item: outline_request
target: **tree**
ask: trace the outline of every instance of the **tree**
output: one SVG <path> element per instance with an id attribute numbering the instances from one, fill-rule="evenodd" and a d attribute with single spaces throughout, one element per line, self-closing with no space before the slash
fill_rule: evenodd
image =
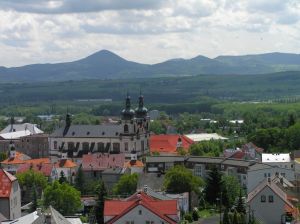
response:
<path id="1" fill-rule="evenodd" d="M 136 192 L 137 185 L 138 179 L 138 174 L 134 173 L 136 174 L 124 174 L 120 179 L 115 185 L 113 189 L 113 193 L 117 195 L 130 195 Z"/>
<path id="2" fill-rule="evenodd" d="M 199 190 L 204 184 L 203 180 L 199 177 L 194 176 L 191 171 L 184 167 L 185 166 L 177 165 L 168 170 L 166 173 L 164 181 L 164 186 L 167 192 L 174 193 L 178 193 L 189 192 L 193 191 L 199 194 Z"/>
<path id="3" fill-rule="evenodd" d="M 220 194 L 222 189 L 222 175 L 221 173 L 216 166 L 213 166 L 208 175 L 206 183 L 205 194 L 206 199 L 209 203 L 213 204 L 215 203 L 217 198 L 220 198 Z"/>
<path id="4" fill-rule="evenodd" d="M 63 171 L 61 171 L 60 174 L 59 183 L 62 184 L 62 183 L 67 182 L 67 180 Z"/>
<path id="5" fill-rule="evenodd" d="M 103 182 L 104 181 L 100 181 L 96 189 L 97 199 L 97 204 L 95 210 L 95 216 L 97 220 L 98 224 L 104 224 L 104 206 L 105 196 L 107 196 L 107 191 L 105 186 Z"/>
<path id="6" fill-rule="evenodd" d="M 199 215 L 198 210 L 194 209 L 192 213 L 192 217 L 194 221 L 198 221 L 199 217 Z"/>
<path id="7" fill-rule="evenodd" d="M 242 195 L 242 190 L 240 190 L 240 191 L 237 203 L 236 209 L 238 213 L 241 213 L 246 214 L 246 209 L 244 201 Z"/>
<path id="8" fill-rule="evenodd" d="M 223 223 L 221 224 L 231 224 L 230 221 L 228 208 L 226 208 L 223 215 Z"/>
<path id="9" fill-rule="evenodd" d="M 36 206 L 38 198 L 40 198 L 43 190 L 47 185 L 47 179 L 42 173 L 38 172 L 36 172 L 31 169 L 27 171 L 22 173 L 16 174 L 16 176 L 20 185 L 20 187 L 23 193 L 23 197 L 22 200 L 27 202 L 32 201 L 34 205 L 32 206 Z"/>
<path id="10" fill-rule="evenodd" d="M 223 198 L 222 199 L 223 205 L 229 208 L 231 208 L 235 203 L 237 197 L 240 192 L 241 192 L 241 188 L 239 183 L 236 177 L 227 175 L 223 175 L 225 176 L 222 176 L 222 194 Z"/>
<path id="11" fill-rule="evenodd" d="M 150 123 L 150 127 L 149 128 L 150 132 L 154 132 L 156 134 L 162 134 L 166 133 L 166 129 L 163 124 L 162 121 L 158 120 L 155 120 Z"/>
<path id="12" fill-rule="evenodd" d="M 4 152 L 0 152 L 0 162 L 5 161 L 3 160 L 7 159 L 7 153 Z"/>
<path id="13" fill-rule="evenodd" d="M 60 184 L 58 181 L 54 181 L 54 182 L 46 187 L 44 192 L 43 199 L 43 204 L 45 207 L 52 206 L 62 214 L 65 215 L 73 215 L 81 207 L 80 192 L 70 185 L 66 183 L 64 183 Z"/>
<path id="14" fill-rule="evenodd" d="M 75 179 L 75 188 L 81 192 L 83 195 L 84 189 L 84 182 L 85 184 L 84 176 L 82 168 L 82 165 L 80 165 L 77 171 Z"/>

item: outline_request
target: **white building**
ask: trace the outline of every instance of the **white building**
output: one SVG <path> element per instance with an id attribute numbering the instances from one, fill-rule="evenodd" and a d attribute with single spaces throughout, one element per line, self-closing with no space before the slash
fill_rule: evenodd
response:
<path id="1" fill-rule="evenodd" d="M 281 224 L 284 219 L 285 221 L 285 216 L 287 212 L 291 213 L 294 215 L 298 214 L 298 210 L 288 199 L 287 195 L 281 187 L 276 182 L 275 184 L 272 180 L 277 177 L 273 177 L 267 178 L 262 182 L 252 191 L 248 195 L 247 203 L 248 203 L 250 211 L 251 213 L 253 210 L 254 217 L 259 221 L 268 224 Z"/>
<path id="2" fill-rule="evenodd" d="M 247 192 L 251 192 L 256 186 L 267 178 L 269 178 L 277 174 L 282 176 L 286 178 L 289 181 L 294 181 L 295 179 L 295 172 L 293 168 L 288 168 L 271 165 L 267 164 L 257 163 L 251 166 L 250 166 L 247 172 L 247 177 L 248 175 L 247 182 Z"/>
<path id="3" fill-rule="evenodd" d="M 139 105 L 135 110 L 131 109 L 130 97 L 127 95 L 126 102 L 126 107 L 122 112 L 122 119 L 117 123 L 110 123 L 98 125 L 71 125 L 71 116 L 68 114 L 66 118 L 66 123 L 65 127 L 60 128 L 54 131 L 49 137 L 50 153 L 53 156 L 57 156 L 63 158 L 81 157 L 85 154 L 96 152 L 116 154 L 120 153 L 124 153 L 127 158 L 130 158 L 130 152 L 134 150 L 139 157 L 145 154 L 149 151 L 148 147 L 149 129 L 149 118 L 147 114 L 147 110 L 144 106 L 144 100 L 142 94 L 139 98 Z"/>
<path id="4" fill-rule="evenodd" d="M 263 163 L 275 166 L 282 167 L 280 168 L 293 169 L 294 167 L 293 162 L 291 158 L 289 153 L 274 154 L 268 153 L 262 153 L 262 163 Z"/>
<path id="5" fill-rule="evenodd" d="M 11 140 L 14 139 L 18 139 L 22 137 L 27 136 L 34 134 L 40 134 L 44 132 L 38 128 L 36 124 L 27 123 L 19 124 L 15 124 L 14 122 L 14 118 L 11 118 L 10 123 L 10 124 L 0 131 L 0 139 L 7 139 Z"/>

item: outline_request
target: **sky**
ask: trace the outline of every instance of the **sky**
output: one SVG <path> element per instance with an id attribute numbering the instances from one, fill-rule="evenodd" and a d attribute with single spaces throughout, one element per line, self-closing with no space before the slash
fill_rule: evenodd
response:
<path id="1" fill-rule="evenodd" d="M 38 63 L 51 63 L 71 61 L 80 59 L 100 50 L 107 49 L 125 58 L 136 62 L 153 64 L 173 58 L 190 58 L 201 55 L 213 58 L 220 55 L 239 55 L 272 52 L 281 52 L 300 53 L 300 0 L 50 0 L 0 0 L 0 66 L 10 67 Z"/>

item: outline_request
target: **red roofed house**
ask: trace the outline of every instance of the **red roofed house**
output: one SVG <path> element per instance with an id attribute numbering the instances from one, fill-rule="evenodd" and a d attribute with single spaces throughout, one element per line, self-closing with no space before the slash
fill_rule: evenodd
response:
<path id="1" fill-rule="evenodd" d="M 55 163 L 56 172 L 58 175 L 58 179 L 61 175 L 63 171 L 64 175 L 68 181 L 72 183 L 74 180 L 77 169 L 77 164 L 68 159 L 62 159 Z"/>
<path id="2" fill-rule="evenodd" d="M 123 200 L 106 200 L 104 204 L 104 221 L 106 224 L 119 223 L 150 223 L 148 224 L 155 223 L 174 224 L 179 222 L 180 218 L 180 213 L 177 204 L 177 200 L 159 200 L 147 195 L 143 192 L 138 192 L 128 198 Z"/>
<path id="3" fill-rule="evenodd" d="M 27 171 L 31 169 L 36 172 L 41 172 L 44 176 L 48 178 L 48 180 L 53 180 L 58 178 L 58 176 L 54 166 L 52 163 L 24 163 L 19 166 L 16 173 L 22 173 Z"/>
<path id="4" fill-rule="evenodd" d="M 0 212 L 6 219 L 13 220 L 17 218 L 21 217 L 21 194 L 19 185 L 17 179 L 12 175 L 3 169 L 0 169 Z"/>
<path id="5" fill-rule="evenodd" d="M 187 152 L 189 148 L 194 142 L 194 141 L 183 135 L 173 134 L 166 134 L 162 135 L 151 135 L 150 138 L 150 144 L 149 142 L 150 148 L 150 152 L 153 153 L 157 152 L 161 155 L 168 155 L 172 154 L 173 155 L 178 153 L 177 149 L 182 148 Z"/>

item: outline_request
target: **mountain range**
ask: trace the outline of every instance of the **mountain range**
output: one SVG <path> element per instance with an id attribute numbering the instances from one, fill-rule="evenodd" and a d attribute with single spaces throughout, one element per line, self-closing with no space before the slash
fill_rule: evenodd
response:
<path id="1" fill-rule="evenodd" d="M 94 79 L 115 79 L 160 77 L 171 76 L 189 76 L 205 74 L 238 74 L 242 75 L 249 74 L 262 74 L 286 71 L 300 71 L 300 54 L 280 53 L 270 53 L 253 55 L 237 56 L 219 56 L 213 59 L 200 55 L 190 59 L 173 59 L 165 61 L 161 63 L 153 64 L 143 64 L 127 60 L 107 50 L 101 50 L 85 58 L 76 61 L 70 62 L 51 64 L 34 64 L 18 67 L 0 67 L 0 82 L 32 82 L 55 81 Z"/>

